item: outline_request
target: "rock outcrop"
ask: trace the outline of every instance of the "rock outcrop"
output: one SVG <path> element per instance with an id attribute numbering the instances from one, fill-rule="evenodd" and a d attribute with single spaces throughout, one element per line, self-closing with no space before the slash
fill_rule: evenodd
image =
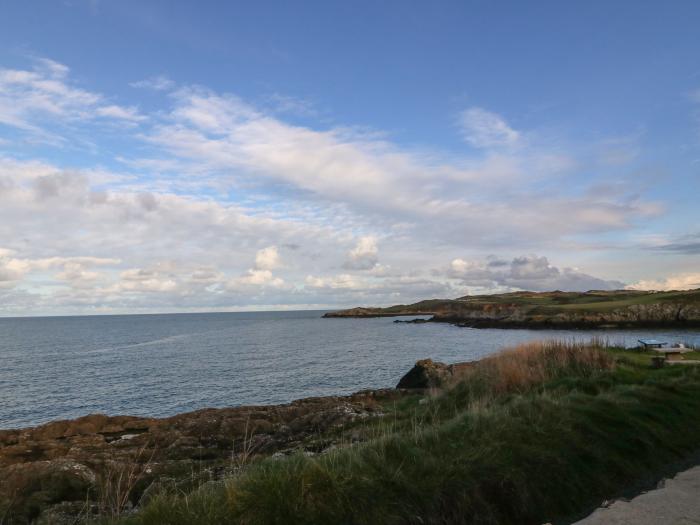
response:
<path id="1" fill-rule="evenodd" d="M 429 359 L 426 359 L 417 361 L 413 368 L 401 378 L 396 388 L 399 389 L 423 389 L 444 388 L 455 382 L 462 377 L 473 365 L 473 363 L 461 363 L 449 365 Z"/>

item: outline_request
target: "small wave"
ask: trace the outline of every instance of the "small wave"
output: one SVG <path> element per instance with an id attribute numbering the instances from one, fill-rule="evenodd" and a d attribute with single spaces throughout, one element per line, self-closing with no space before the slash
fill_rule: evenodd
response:
<path id="1" fill-rule="evenodd" d="M 134 343 L 92 350 L 86 353 L 104 353 L 109 352 L 156 345 L 167 343 L 183 339 L 186 339 L 194 336 L 201 335 L 201 333 L 190 333 L 186 334 L 182 334 L 165 337 L 153 340 Z"/>

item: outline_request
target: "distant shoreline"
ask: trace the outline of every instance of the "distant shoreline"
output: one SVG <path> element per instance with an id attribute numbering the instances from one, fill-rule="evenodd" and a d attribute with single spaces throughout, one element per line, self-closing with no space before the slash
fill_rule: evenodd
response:
<path id="1" fill-rule="evenodd" d="M 324 314 L 323 318 L 359 318 L 413 316 L 433 316 L 429 319 L 415 322 L 442 322 L 470 328 L 541 329 L 700 329 L 700 289 L 696 290 L 665 292 L 643 292 L 626 290 L 577 292 L 517 292 L 502 294 L 463 297 L 456 299 L 435 299 L 422 301 L 409 305 L 398 305 L 386 308 L 358 307 Z"/>

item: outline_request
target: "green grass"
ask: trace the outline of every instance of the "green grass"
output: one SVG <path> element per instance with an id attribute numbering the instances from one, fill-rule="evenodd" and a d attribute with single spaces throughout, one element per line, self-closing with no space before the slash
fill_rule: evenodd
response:
<path id="1" fill-rule="evenodd" d="M 579 292 L 515 292 L 500 294 L 467 296 L 456 299 L 431 299 L 408 305 L 396 305 L 385 308 L 364 308 L 375 315 L 406 315 L 422 313 L 463 315 L 470 312 L 483 310 L 493 306 L 505 305 L 516 306 L 531 315 L 582 314 L 601 314 L 634 306 L 671 303 L 678 306 L 700 304 L 700 289 L 684 291 L 652 292 L 628 290 Z"/>
<path id="2" fill-rule="evenodd" d="M 564 519 L 596 505 L 645 478 L 657 475 L 666 465 L 696 451 L 700 434 L 700 367 L 690 366 L 650 369 L 647 356 L 618 350 L 603 352 L 574 345 L 545 344 L 539 348 L 532 346 L 481 362 L 461 383 L 439 396 L 421 403 L 416 395 L 386 407 L 390 413 L 381 421 L 362 426 L 368 441 L 309 458 L 303 455 L 257 461 L 237 477 L 187 493 L 164 493 L 135 514 L 120 521 L 121 525 L 180 524 L 438 524 L 461 523 L 488 524 L 536 524 Z"/>

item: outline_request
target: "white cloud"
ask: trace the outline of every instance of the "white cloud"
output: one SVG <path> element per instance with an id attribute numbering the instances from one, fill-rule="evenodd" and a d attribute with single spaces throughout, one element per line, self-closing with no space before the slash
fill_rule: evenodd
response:
<path id="1" fill-rule="evenodd" d="M 349 274 L 340 274 L 340 275 L 325 277 L 316 277 L 311 275 L 307 276 L 305 282 L 308 287 L 319 289 L 324 288 L 336 290 L 339 289 L 348 289 L 367 288 L 371 286 L 365 281 Z"/>
<path id="2" fill-rule="evenodd" d="M 334 304 L 355 306 L 362 305 L 374 305 L 379 306 L 401 303 L 405 304 L 428 298 L 436 298 L 455 297 L 462 294 L 463 290 L 455 288 L 446 283 L 439 280 L 425 278 L 420 276 L 399 274 L 380 278 L 365 275 L 361 277 L 356 275 L 342 273 L 322 276 L 314 275 L 307 275 L 304 286 L 306 292 L 318 298 L 323 298 L 323 302 Z"/>
<path id="3" fill-rule="evenodd" d="M 695 273 L 691 272 L 674 275 L 659 279 L 646 280 L 642 280 L 628 286 L 629 289 L 640 290 L 654 290 L 658 291 L 681 290 L 700 289 L 700 273 Z"/>
<path id="4" fill-rule="evenodd" d="M 256 270 L 267 270 L 265 271 L 273 270 L 279 267 L 280 263 L 280 259 L 277 247 L 276 246 L 272 246 L 259 250 L 256 255 L 255 262 Z"/>
<path id="5" fill-rule="evenodd" d="M 66 65 L 60 63 L 50 59 L 42 57 L 34 59 L 37 65 L 37 69 L 42 70 L 47 72 L 49 77 L 56 78 L 63 78 L 67 77 L 70 70 Z"/>
<path id="6" fill-rule="evenodd" d="M 136 88 L 142 88 L 149 89 L 157 91 L 164 91 L 169 90 L 175 87 L 175 82 L 171 80 L 171 79 L 164 75 L 157 75 L 146 79 L 130 83 L 130 86 Z"/>
<path id="7" fill-rule="evenodd" d="M 459 258 L 453 260 L 445 273 L 450 278 L 458 280 L 462 285 L 485 289 L 517 289 L 535 291 L 550 291 L 554 290 L 571 291 L 585 291 L 593 289 L 602 289 L 607 290 L 624 288 L 624 283 L 614 280 L 605 280 L 585 273 L 575 268 L 560 268 L 550 264 L 549 260 L 543 256 L 532 255 L 516 257 L 510 260 L 506 260 L 494 257 L 478 261 L 470 261 Z"/>
<path id="8" fill-rule="evenodd" d="M 96 113 L 98 116 L 135 122 L 146 120 L 146 117 L 140 114 L 137 108 L 133 107 L 125 107 L 114 105 L 109 105 L 97 108 Z"/>
<path id="9" fill-rule="evenodd" d="M 568 191 L 557 194 L 550 190 L 534 191 L 532 181 L 544 178 L 554 170 L 567 169 L 573 162 L 560 154 L 530 152 L 476 160 L 442 159 L 434 155 L 405 151 L 375 135 L 340 128 L 321 131 L 289 124 L 261 112 L 234 96 L 221 96 L 201 88 L 180 90 L 175 97 L 176 105 L 170 115 L 170 121 L 154 127 L 149 137 L 151 142 L 183 162 L 181 170 L 193 172 L 219 184 L 246 185 L 284 184 L 298 193 L 298 197 L 347 206 L 355 214 L 383 216 L 391 221 L 412 225 L 426 237 L 440 236 L 458 243 L 478 235 L 486 243 L 549 241 L 566 235 L 624 229 L 636 218 L 658 214 L 658 207 L 637 197 L 615 196 Z M 516 140 L 517 132 L 495 125 L 502 133 L 490 133 L 512 143 Z"/>
<path id="10" fill-rule="evenodd" d="M 376 236 L 364 236 L 359 238 L 356 245 L 348 254 L 348 259 L 344 264 L 344 268 L 355 270 L 370 270 L 374 268 L 378 265 L 378 249 Z"/>
<path id="11" fill-rule="evenodd" d="M 485 149 L 499 147 L 511 147 L 516 145 L 521 139 L 521 133 L 511 128 L 505 120 L 501 116 L 497 114 L 478 107 L 472 107 L 462 112 L 459 117 L 459 123 L 464 139 L 473 146 Z"/>
<path id="12" fill-rule="evenodd" d="M 0 282 L 6 286 L 11 285 L 16 285 L 31 273 L 44 272 L 54 269 L 60 270 L 54 275 L 56 279 L 68 282 L 74 286 L 78 286 L 87 281 L 93 281 L 97 279 L 99 274 L 89 269 L 101 266 L 113 266 L 120 263 L 119 259 L 93 257 L 87 256 L 63 257 L 29 258 L 18 257 L 16 250 L 0 249 Z"/>
<path id="13" fill-rule="evenodd" d="M 14 251 L 6 249 L 0 249 L 0 286 L 7 286 L 12 284 L 16 281 L 22 279 L 29 269 L 27 261 L 19 259 L 13 257 Z"/>
<path id="14" fill-rule="evenodd" d="M 278 251 L 276 246 L 271 246 L 257 251 L 255 258 L 255 266 L 247 270 L 245 274 L 237 278 L 230 280 L 227 284 L 228 290 L 238 290 L 246 286 L 268 286 L 278 288 L 285 286 L 284 280 L 273 275 L 272 270 L 278 268 L 281 262 Z"/>
<path id="15" fill-rule="evenodd" d="M 103 95 L 74 86 L 69 78 L 69 67 L 48 59 L 36 59 L 33 70 L 23 70 L 0 68 L 0 123 L 25 131 L 50 142 L 63 140 L 55 128 L 80 121 L 88 122 L 98 117 L 119 121 L 138 121 L 144 118 L 132 107 L 124 107 L 108 102 Z"/>
<path id="16" fill-rule="evenodd" d="M 220 94 L 202 87 L 177 88 L 167 77 L 154 77 L 132 85 L 157 91 L 165 107 L 143 113 L 132 102 L 123 105 L 78 85 L 65 65 L 38 59 L 33 69 L 0 69 L 0 122 L 12 127 L 2 147 L 19 157 L 0 156 L 0 247 L 1 311 L 41 311 L 80 311 L 89 307 L 112 312 L 184 308 L 219 309 L 236 306 L 385 304 L 460 295 L 466 287 L 481 286 L 483 290 L 525 287 L 605 287 L 613 284 L 575 269 L 555 267 L 542 257 L 482 261 L 478 254 L 536 250 L 550 254 L 563 247 L 581 248 L 581 236 L 617 232 L 621 239 L 639 223 L 664 211 L 660 204 L 640 198 L 638 187 L 618 185 L 613 192 L 571 176 L 582 166 L 574 152 L 533 142 L 534 133 L 514 129 L 499 115 L 474 107 L 462 114 L 464 138 L 486 151 L 465 156 L 399 145 L 381 131 L 347 127 L 293 124 L 282 115 L 304 112 L 295 100 L 277 96 L 256 106 L 232 94 Z M 82 152 L 80 163 L 94 162 L 91 170 L 26 159 L 34 142 L 46 139 Z M 450 267 L 430 275 L 429 271 L 449 259 Z M 113 166 L 117 160 L 120 172 L 97 167 Z M 21 140 L 27 148 L 14 150 Z"/>
<path id="17" fill-rule="evenodd" d="M 233 281 L 230 286 L 236 288 L 238 284 L 261 285 L 268 285 L 278 287 L 282 286 L 285 282 L 280 278 L 275 278 L 270 270 L 249 269 L 247 274 Z"/>

